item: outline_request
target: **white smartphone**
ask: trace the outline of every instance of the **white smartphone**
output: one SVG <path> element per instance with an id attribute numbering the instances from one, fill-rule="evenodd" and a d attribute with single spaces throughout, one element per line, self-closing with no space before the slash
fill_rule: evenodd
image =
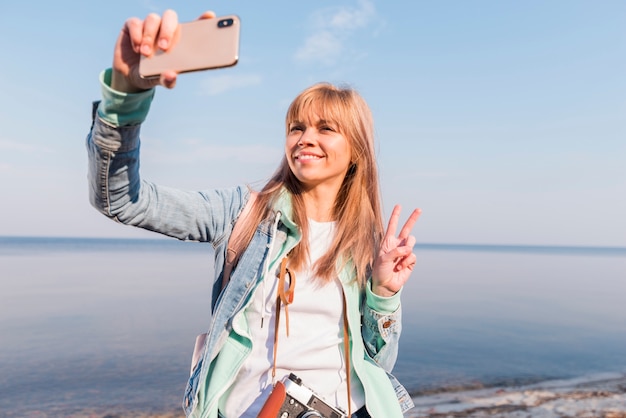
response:
<path id="1" fill-rule="evenodd" d="M 163 71 L 172 70 L 181 73 L 234 66 L 238 62 L 240 27 L 240 20 L 236 14 L 214 18 L 197 20 L 180 24 L 180 33 L 177 43 L 167 52 L 159 50 L 149 57 L 142 56 L 139 65 L 139 72 L 141 77 L 146 78 L 158 77 Z"/>

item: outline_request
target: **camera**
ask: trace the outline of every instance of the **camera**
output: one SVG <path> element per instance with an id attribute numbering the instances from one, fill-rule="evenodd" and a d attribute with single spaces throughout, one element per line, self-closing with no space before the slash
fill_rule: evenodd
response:
<path id="1" fill-rule="evenodd" d="M 302 380 L 294 374 L 290 373 L 291 374 L 275 384 L 273 389 L 260 412 L 257 418 L 347 418 L 343 411 L 328 404 L 310 389 L 302 384 Z"/>
<path id="2" fill-rule="evenodd" d="M 234 19 L 232 18 L 227 18 L 225 19 L 220 19 L 217 24 L 218 28 L 228 27 L 233 25 L 234 23 Z"/>

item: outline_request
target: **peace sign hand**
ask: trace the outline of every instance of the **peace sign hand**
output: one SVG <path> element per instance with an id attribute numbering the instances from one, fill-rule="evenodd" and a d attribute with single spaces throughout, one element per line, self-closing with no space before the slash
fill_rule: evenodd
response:
<path id="1" fill-rule="evenodd" d="M 388 297 L 393 295 L 399 291 L 408 279 L 416 263 L 416 256 L 412 252 L 416 241 L 414 236 L 410 235 L 413 227 L 421 213 L 421 209 L 415 209 L 410 216 L 402 228 L 399 235 L 395 237 L 401 210 L 401 206 L 397 205 L 394 208 L 389 221 L 388 227 L 377 255 L 374 261 L 372 271 L 372 291 L 379 296 Z"/>

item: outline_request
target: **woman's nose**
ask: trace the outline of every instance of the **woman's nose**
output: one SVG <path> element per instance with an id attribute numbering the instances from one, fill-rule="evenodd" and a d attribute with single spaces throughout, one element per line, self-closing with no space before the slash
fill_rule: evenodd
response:
<path id="1" fill-rule="evenodd" d="M 317 133 L 315 129 L 311 127 L 307 127 L 302 133 L 300 136 L 298 141 L 298 145 L 309 145 L 315 143 L 317 137 Z"/>

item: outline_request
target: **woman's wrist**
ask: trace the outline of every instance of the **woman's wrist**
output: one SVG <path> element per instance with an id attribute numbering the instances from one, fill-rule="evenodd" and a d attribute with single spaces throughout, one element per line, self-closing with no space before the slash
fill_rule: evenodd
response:
<path id="1" fill-rule="evenodd" d="M 138 93 L 146 91 L 146 89 L 139 88 L 130 82 L 128 78 L 118 71 L 112 68 L 111 81 L 110 85 L 111 89 L 115 90 L 122 93 Z"/>
<path id="2" fill-rule="evenodd" d="M 366 287 L 366 297 L 368 306 L 378 312 L 388 314 L 395 312 L 400 307 L 401 294 L 401 290 L 394 293 L 387 290 L 382 292 L 385 294 L 389 294 L 389 296 L 385 296 L 381 294 L 376 293 L 374 289 L 374 283 L 370 280 Z"/>
<path id="3" fill-rule="evenodd" d="M 113 71 L 110 67 L 100 74 L 100 79 L 102 96 L 102 100 L 98 109 L 98 116 L 107 123 L 113 126 L 124 126 L 141 124 L 147 116 L 151 102 L 154 96 L 154 89 L 132 93 L 120 91 L 113 87 Z"/>
<path id="4" fill-rule="evenodd" d="M 394 296 L 397 292 L 398 291 L 392 291 L 382 286 L 377 286 L 372 283 L 372 292 L 378 296 L 383 297 L 390 297 Z"/>

